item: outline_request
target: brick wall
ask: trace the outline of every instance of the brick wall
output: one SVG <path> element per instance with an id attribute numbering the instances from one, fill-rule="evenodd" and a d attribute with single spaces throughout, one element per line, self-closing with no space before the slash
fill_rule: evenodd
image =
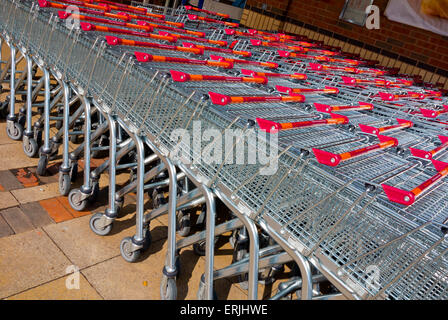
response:
<path id="1" fill-rule="evenodd" d="M 448 78 L 448 38 L 417 28 L 388 20 L 383 14 L 389 0 L 375 0 L 374 4 L 379 6 L 381 11 L 380 30 L 370 30 L 366 28 L 339 20 L 339 16 L 345 2 L 345 0 L 248 0 L 246 8 L 254 11 L 260 15 L 265 15 L 280 22 L 279 29 L 285 29 L 285 24 L 294 24 L 325 35 L 334 38 L 346 41 L 355 46 L 381 54 L 438 75 Z"/>

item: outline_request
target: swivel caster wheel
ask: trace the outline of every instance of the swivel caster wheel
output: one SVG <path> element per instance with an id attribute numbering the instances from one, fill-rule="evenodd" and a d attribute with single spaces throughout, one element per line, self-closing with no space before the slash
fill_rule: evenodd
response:
<path id="1" fill-rule="evenodd" d="M 70 168 L 70 178 L 71 182 L 75 182 L 77 180 L 78 172 L 78 165 L 76 162 L 72 164 Z"/>
<path id="2" fill-rule="evenodd" d="M 87 206 L 87 197 L 86 199 L 82 199 L 82 192 L 78 189 L 74 189 L 70 191 L 68 197 L 69 202 L 72 208 L 77 211 L 83 211 Z"/>
<path id="3" fill-rule="evenodd" d="M 189 235 L 191 230 L 190 215 L 190 214 L 183 211 L 178 211 L 177 216 L 177 232 L 180 236 L 185 237 Z"/>
<path id="4" fill-rule="evenodd" d="M 38 154 L 39 148 L 37 143 L 35 139 L 33 138 L 24 137 L 23 142 L 23 148 L 24 152 L 29 158 L 33 158 Z"/>
<path id="5" fill-rule="evenodd" d="M 70 177 L 68 174 L 64 174 L 60 173 L 59 176 L 59 191 L 61 195 L 66 196 L 68 195 L 70 191 L 71 183 Z"/>
<path id="6" fill-rule="evenodd" d="M 7 124 L 7 134 L 10 139 L 17 141 L 22 139 L 24 128 L 23 130 L 23 126 L 16 122 L 14 122 L 12 126 L 8 126 Z"/>
<path id="7" fill-rule="evenodd" d="M 177 298 L 177 289 L 176 278 L 169 278 L 163 274 L 160 287 L 160 291 L 161 299 L 164 300 L 176 300 Z"/>
<path id="8" fill-rule="evenodd" d="M 201 256 L 205 256 L 206 254 L 205 250 L 206 244 L 206 240 L 203 240 L 199 242 L 193 244 L 193 250 L 196 255 Z M 215 237 L 214 242 L 215 246 L 218 240 L 218 237 Z"/>
<path id="9" fill-rule="evenodd" d="M 206 300 L 206 288 L 205 283 L 204 283 L 201 278 L 199 285 L 197 295 L 197 300 Z M 212 299 L 214 300 L 218 300 L 216 291 L 213 288 L 213 295 Z"/>
<path id="10" fill-rule="evenodd" d="M 103 236 L 108 235 L 112 229 L 113 224 L 110 224 L 106 226 L 105 227 L 100 225 L 101 220 L 104 214 L 100 213 L 95 213 L 90 219 L 90 227 L 93 232 L 98 235 Z"/>
<path id="11" fill-rule="evenodd" d="M 48 157 L 45 155 L 41 155 L 39 160 L 38 163 L 37 167 L 36 172 L 39 176 L 43 176 L 46 174 L 46 170 L 48 163 Z"/>
<path id="12" fill-rule="evenodd" d="M 89 202 L 93 203 L 94 202 L 97 200 L 99 193 L 99 182 L 97 181 L 92 181 L 92 192 L 89 198 Z"/>
<path id="13" fill-rule="evenodd" d="M 132 242 L 132 237 L 126 237 L 121 241 L 120 246 L 120 252 L 124 260 L 131 263 L 135 262 L 139 259 L 142 250 L 140 249 L 133 251 L 132 250 L 133 243 Z"/>

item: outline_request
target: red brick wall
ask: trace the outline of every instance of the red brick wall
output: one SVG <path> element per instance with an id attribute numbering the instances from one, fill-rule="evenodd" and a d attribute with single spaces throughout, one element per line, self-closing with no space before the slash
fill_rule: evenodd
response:
<path id="1" fill-rule="evenodd" d="M 448 38 L 414 27 L 390 21 L 383 14 L 389 0 L 375 0 L 374 4 L 379 6 L 381 10 L 380 30 L 372 30 L 339 20 L 339 16 L 345 2 L 344 0 L 292 0 L 289 8 L 287 8 L 288 0 L 248 0 L 247 4 L 251 6 L 261 8 L 263 3 L 267 5 L 266 11 L 272 12 L 276 14 L 286 13 L 287 17 L 345 36 L 388 51 L 441 69 L 448 70 Z"/>

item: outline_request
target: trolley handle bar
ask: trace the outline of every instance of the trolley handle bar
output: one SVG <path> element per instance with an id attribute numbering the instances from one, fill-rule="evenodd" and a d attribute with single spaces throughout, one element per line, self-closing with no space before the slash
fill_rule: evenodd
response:
<path id="1" fill-rule="evenodd" d="M 373 110 L 374 108 L 373 104 L 362 102 L 357 102 L 360 104 L 357 106 L 341 106 L 327 105 L 318 103 L 314 103 L 314 105 L 317 111 L 322 112 L 328 113 L 336 111 L 347 111 L 368 110 Z"/>
<path id="2" fill-rule="evenodd" d="M 213 81 L 234 82 L 255 83 L 266 84 L 269 80 L 265 77 L 237 77 L 221 76 L 207 75 L 189 74 L 174 70 L 170 71 L 173 81 L 177 82 L 198 81 Z"/>
<path id="3" fill-rule="evenodd" d="M 270 77 L 287 78 L 291 78 L 299 80 L 305 80 L 308 78 L 306 74 L 298 73 L 291 74 L 271 73 L 256 72 L 251 70 L 245 69 L 241 69 L 241 73 L 245 75 L 249 75 L 255 77 L 255 76 Z"/>
<path id="4" fill-rule="evenodd" d="M 214 92 L 208 92 L 209 96 L 213 104 L 220 105 L 225 105 L 237 103 L 253 103 L 257 102 L 260 103 L 265 102 L 263 103 L 285 102 L 304 102 L 306 97 L 302 95 L 288 96 L 230 96 L 221 94 Z"/>
<path id="5" fill-rule="evenodd" d="M 304 94 L 308 93 L 312 94 L 321 93 L 332 94 L 336 94 L 340 93 L 338 88 L 326 86 L 324 89 L 301 88 L 293 88 L 277 85 L 276 90 L 282 93 L 290 94 L 295 93 Z"/>
<path id="6" fill-rule="evenodd" d="M 213 40 L 208 39 L 204 38 L 200 38 L 192 36 L 182 35 L 171 33 L 164 31 L 159 31 L 158 33 L 161 35 L 174 37 L 178 39 L 183 39 L 198 42 L 208 43 L 220 46 L 227 46 L 227 41 Z"/>
<path id="7" fill-rule="evenodd" d="M 372 145 L 362 148 L 346 152 L 339 154 L 332 153 L 322 150 L 314 148 L 312 150 L 318 162 L 325 165 L 329 166 L 334 167 L 338 165 L 342 162 L 350 159 L 376 151 L 398 146 L 398 140 L 392 137 L 385 136 L 381 135 L 376 135 L 380 141 L 380 143 Z"/>
<path id="8" fill-rule="evenodd" d="M 378 128 L 362 124 L 359 124 L 359 128 L 360 128 L 362 132 L 372 134 L 381 134 L 386 132 L 404 129 L 412 127 L 414 124 L 410 121 L 397 118 L 396 121 L 397 119 L 398 124 L 396 125 L 387 126 Z"/>
<path id="9" fill-rule="evenodd" d="M 330 114 L 331 118 L 329 119 L 323 119 L 317 120 L 296 122 L 280 123 L 275 122 L 260 118 L 255 118 L 261 130 L 272 133 L 275 133 L 280 131 L 293 129 L 296 128 L 301 128 L 331 125 L 347 124 L 349 121 L 348 117 L 342 115 L 334 114 Z"/>
<path id="10" fill-rule="evenodd" d="M 239 51 L 230 49 L 222 48 L 211 47 L 209 46 L 197 45 L 192 43 L 186 42 L 182 42 L 183 46 L 192 48 L 197 47 L 195 48 L 200 48 L 204 50 L 211 51 L 227 53 L 244 56 L 245 57 L 251 57 L 252 55 L 252 53 L 248 51 Z"/>
<path id="11" fill-rule="evenodd" d="M 153 48 L 165 50 L 172 50 L 182 52 L 186 52 L 201 55 L 203 54 L 203 50 L 199 48 L 189 48 L 171 45 L 162 44 L 156 43 L 131 40 L 124 39 L 112 36 L 105 36 L 108 45 L 116 45 L 133 46 Z M 167 37 L 162 36 L 158 35 L 154 35 L 154 37 L 158 37 L 162 40 L 168 40 Z"/>
<path id="12" fill-rule="evenodd" d="M 438 173 L 427 180 L 412 190 L 408 191 L 384 184 L 382 184 L 382 187 L 387 196 L 390 201 L 401 204 L 407 206 L 411 205 L 426 191 L 440 180 L 448 175 L 448 163 L 440 161 L 435 160 L 431 160 Z"/>
<path id="13" fill-rule="evenodd" d="M 448 148 L 448 137 L 440 135 L 438 137 L 442 144 L 434 149 L 429 151 L 413 148 L 409 148 L 413 156 L 425 159 L 431 160 L 435 156 L 443 151 L 447 150 Z"/>
<path id="14" fill-rule="evenodd" d="M 257 65 L 266 67 L 274 69 L 278 68 L 279 65 L 277 63 L 271 62 L 267 62 L 251 61 L 238 59 L 226 58 L 220 56 L 214 55 L 210 55 L 210 59 L 218 61 L 224 61 L 231 62 L 235 64 L 240 64 Z"/>
<path id="15" fill-rule="evenodd" d="M 206 60 L 202 60 L 182 58 L 165 56 L 153 55 L 142 52 L 136 51 L 134 52 L 136 59 L 140 62 L 147 62 L 170 63 L 190 64 L 197 65 L 206 65 L 214 67 L 218 67 L 228 69 L 232 69 L 234 64 L 227 62 L 219 62 Z"/>
<path id="16" fill-rule="evenodd" d="M 443 108 L 443 110 L 433 110 L 422 108 L 420 108 L 420 110 L 423 116 L 429 118 L 437 118 L 439 115 L 448 113 L 448 105 L 444 105 Z"/>

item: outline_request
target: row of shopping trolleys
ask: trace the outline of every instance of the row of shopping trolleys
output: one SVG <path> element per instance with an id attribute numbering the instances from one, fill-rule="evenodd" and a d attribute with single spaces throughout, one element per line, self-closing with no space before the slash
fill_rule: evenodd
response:
<path id="1" fill-rule="evenodd" d="M 260 67 L 273 69 L 294 70 L 303 70 L 303 63 L 284 61 L 257 61 L 232 58 L 214 57 L 210 60 L 204 60 L 200 62 L 184 57 L 185 53 L 190 54 L 199 54 L 207 50 L 196 45 L 179 48 L 156 46 L 116 37 L 109 37 L 105 39 L 110 46 L 148 47 L 171 51 L 182 52 L 178 57 L 155 55 L 146 51 L 134 53 L 137 61 L 143 64 L 150 62 L 150 68 L 170 71 L 171 78 L 174 82 L 178 82 L 181 89 L 206 93 L 214 106 L 218 111 L 229 115 L 247 118 L 258 125 L 260 129 L 273 133 L 278 131 L 280 143 L 293 141 L 298 144 L 292 148 L 300 151 L 299 155 L 307 154 L 314 154 L 319 162 L 332 167 L 342 169 L 331 173 L 346 179 L 348 174 L 357 172 L 356 179 L 363 179 L 360 172 L 373 162 L 377 164 L 377 171 L 371 170 L 370 175 L 375 172 L 381 178 L 387 177 L 386 182 L 401 176 L 406 172 L 405 182 L 414 182 L 408 176 L 419 179 L 426 174 L 416 174 L 415 170 L 421 170 L 422 165 L 418 164 L 414 165 L 401 155 L 378 153 L 370 153 L 377 150 L 389 149 L 401 145 L 407 145 L 418 137 L 415 131 L 419 133 L 424 132 L 424 128 L 419 131 L 417 127 L 429 126 L 428 132 L 434 134 L 435 130 L 423 120 L 415 121 L 397 119 L 395 123 L 385 124 L 388 115 L 402 114 L 384 105 L 379 113 L 373 114 L 374 104 L 367 102 L 361 102 L 357 104 L 343 105 L 337 103 L 331 95 L 338 95 L 344 92 L 345 88 L 326 87 L 322 89 L 310 88 L 305 87 L 315 85 L 322 81 L 331 81 L 335 77 L 327 75 L 312 81 L 309 76 L 299 72 L 278 74 L 264 72 L 264 75 L 260 75 L 261 71 L 247 70 L 240 71 L 248 77 L 223 75 L 221 69 L 210 69 L 215 67 L 229 69 L 239 64 L 248 65 L 255 68 Z M 164 179 L 154 182 L 149 186 L 144 187 L 150 190 L 155 190 L 159 187 L 173 186 L 173 181 L 163 177 L 163 165 L 157 162 L 158 156 L 153 154 L 146 156 L 136 141 L 128 137 L 133 135 L 126 129 L 118 131 L 119 138 L 116 143 L 113 136 L 116 129 L 110 129 L 117 124 L 121 127 L 127 127 L 120 119 L 113 119 L 113 115 L 103 114 L 100 107 L 96 105 L 97 118 L 99 129 L 93 134 L 84 132 L 85 136 L 95 140 L 93 136 L 102 138 L 109 129 L 109 146 L 105 147 L 99 146 L 95 151 L 109 149 L 111 156 L 109 160 L 111 164 L 116 162 L 113 157 L 114 153 L 118 158 L 124 157 L 134 148 L 135 143 L 139 160 L 143 157 L 145 165 L 154 164 L 142 179 L 148 181 L 159 175 Z M 73 207 L 79 209 L 87 204 L 86 199 L 92 199 L 93 191 L 89 185 L 93 175 L 89 172 L 88 158 L 91 154 L 90 143 L 83 143 L 84 155 L 87 168 L 85 172 L 85 183 L 81 189 L 69 195 L 70 202 Z M 446 175 L 446 167 L 430 158 L 438 172 L 432 179 L 425 180 L 423 184 L 409 192 L 406 192 L 405 197 L 411 195 L 412 201 L 419 197 L 427 189 L 436 186 L 438 181 Z M 97 215 L 91 220 L 92 229 L 99 234 L 107 234 L 113 224 L 102 221 L 105 217 L 112 221 L 117 210 L 109 207 L 111 214 Z M 135 244 L 132 239 L 124 242 L 121 247 L 125 258 L 132 260 L 136 259 L 138 250 L 129 247 L 134 245 L 139 249 L 148 245 L 149 234 L 142 237 L 147 242 Z M 173 268 L 165 268 L 165 285 L 166 290 L 162 296 L 173 298 L 173 283 L 167 279 L 174 279 L 176 273 L 171 270 L 176 270 L 175 263 Z M 87 115 L 92 113 L 89 108 L 90 100 L 86 98 L 82 107 L 78 109 L 79 117 L 84 117 L 84 121 L 91 121 Z M 441 135 L 441 145 L 431 149 L 425 149 L 431 154 L 437 156 L 446 149 L 446 142 Z M 273 95 L 272 87 L 266 91 L 261 85 L 274 82 L 280 80 L 275 89 L 287 95 Z M 289 87 L 285 85 L 285 78 L 297 81 L 304 81 L 311 80 L 304 87 L 296 88 L 291 87 L 291 83 L 286 81 Z M 122 168 L 134 168 L 139 165 L 142 172 L 146 170 L 138 160 L 134 160 L 123 164 Z M 366 135 L 359 134 L 358 130 L 349 125 L 355 121 L 365 125 L 359 127 Z M 183 225 L 188 231 L 187 219 L 182 215 L 176 225 Z M 109 201 L 112 208 L 116 204 L 116 195 L 112 191 Z M 168 207 L 162 205 L 158 212 L 152 212 L 153 217 L 167 211 Z M 83 31 L 93 31 L 92 24 L 82 25 Z M 128 185 L 126 190 L 134 190 L 138 179 Z M 383 162 L 390 166 L 395 165 L 393 169 L 387 166 L 388 171 L 381 172 Z M 379 143 L 369 143 L 368 134 L 379 141 Z M 241 223 L 231 220 L 225 227 L 229 228 L 231 223 L 240 227 Z M 240 53 L 244 50 L 232 50 L 232 52 L 221 52 L 233 55 Z M 76 163 L 76 157 L 68 155 L 68 162 Z M 76 97 L 72 101 L 65 102 L 65 106 L 76 104 Z M 69 177 L 73 178 L 74 166 L 70 166 Z M 186 175 L 178 174 L 174 178 L 181 181 Z M 72 117 L 66 117 L 72 125 L 76 123 Z M 205 199 L 193 198 L 198 203 L 204 203 Z M 341 63 L 340 59 L 334 57 L 332 63 Z M 316 109 L 317 113 L 311 113 L 310 105 Z M 255 87 L 248 87 L 245 83 L 253 83 Z M 197 66 L 199 63 L 207 67 L 201 69 Z M 247 95 L 252 89 L 255 94 L 253 96 Z M 116 169 L 112 164 L 111 177 Z M 236 32 L 223 31 L 233 36 Z M 43 6 L 47 6 L 49 2 L 38 3 Z M 352 90 L 346 90 L 350 93 L 343 96 L 353 95 Z M 185 182 L 183 188 L 188 189 L 188 182 Z M 189 198 L 180 196 L 181 202 Z M 97 29 L 101 32 L 108 32 L 107 29 Z M 410 165 L 412 169 L 406 170 L 406 164 Z M 234 96 L 237 91 L 245 94 Z M 115 146 L 119 148 L 118 152 L 113 152 Z M 406 201 L 400 193 L 400 201 Z M 139 232 L 144 233 L 143 228 L 138 228 Z M 253 277 L 253 272 L 249 272 L 249 278 Z M 413 131 L 408 137 L 405 132 Z M 170 192 L 170 198 L 177 196 Z M 291 122 L 295 118 L 302 121 Z M 84 127 L 92 127 L 89 122 Z M 388 132 L 393 132 L 388 136 L 383 135 Z M 63 134 L 64 139 L 71 134 Z M 396 175 L 398 169 L 404 171 Z M 391 201 L 399 202 L 390 196 Z M 68 90 L 66 83 L 62 88 Z M 398 191 L 394 189 L 393 192 L 399 193 L 404 191 Z M 407 150 L 400 149 L 402 154 Z M 214 31 L 210 33 L 214 35 L 218 33 Z M 196 204 L 192 200 L 189 205 Z M 294 289 L 298 282 L 294 281 Z M 166 37 L 159 40 L 167 41 Z M 254 30 L 248 33 L 254 35 Z M 77 136 L 75 131 L 71 136 Z M 191 197 L 191 192 L 185 194 Z M 117 30 L 110 30 L 113 34 Z M 192 239 L 183 242 L 189 243 Z M 338 129 L 329 129 L 334 128 L 335 124 Z M 288 103 L 293 103 L 291 108 Z M 373 116 L 368 116 L 370 111 Z M 83 194 L 88 196 L 83 199 Z M 271 251 L 275 248 L 268 247 Z M 190 20 L 198 20 L 196 17 Z M 204 74 L 198 73 L 204 70 Z M 237 234 L 248 232 L 247 230 Z M 74 91 L 79 88 L 73 87 Z M 156 192 L 155 198 L 159 197 Z M 69 109 L 64 107 L 63 111 Z M 416 154 L 414 148 L 412 153 Z M 172 267 L 174 262 L 170 261 Z M 247 37 L 245 33 L 242 37 Z M 424 141 L 419 141 L 421 145 Z M 164 165 L 169 167 L 169 163 Z M 108 168 L 103 166 L 103 170 Z M 387 184 L 382 184 L 384 188 Z M 304 272 L 302 265 L 301 271 Z M 58 17 L 64 18 L 64 15 Z M 142 199 L 136 200 L 142 202 Z"/>

